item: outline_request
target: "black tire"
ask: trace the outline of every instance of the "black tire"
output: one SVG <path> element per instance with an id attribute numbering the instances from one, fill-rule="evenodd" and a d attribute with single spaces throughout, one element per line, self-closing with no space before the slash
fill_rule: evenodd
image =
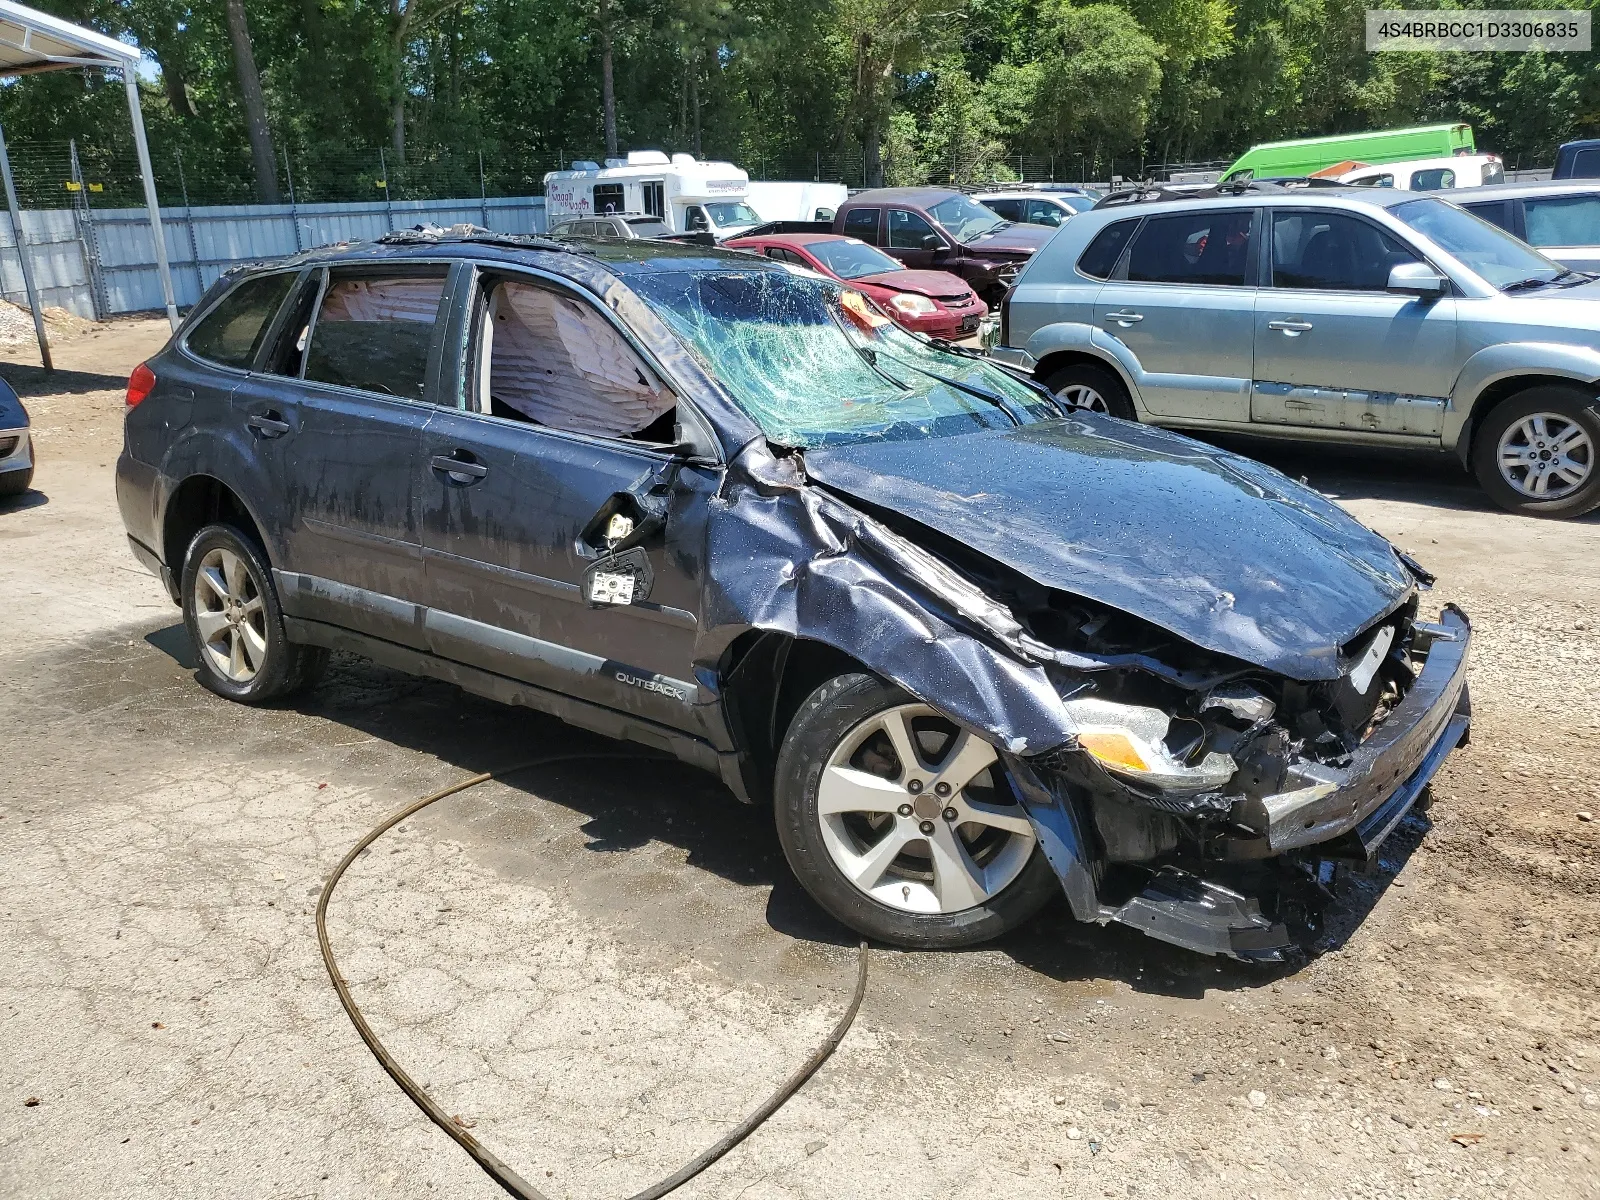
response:
<path id="1" fill-rule="evenodd" d="M 1542 385 L 1524 390 L 1499 403 L 1484 417 L 1473 438 L 1472 468 L 1481 487 L 1497 505 L 1515 513 L 1551 518 L 1572 518 L 1600 507 L 1600 409 L 1593 394 L 1572 386 Z M 1509 434 L 1521 441 L 1518 428 L 1524 420 L 1544 414 L 1568 423 L 1565 428 L 1577 427 L 1586 438 L 1587 479 L 1554 498 L 1542 500 L 1505 478 L 1500 463 L 1501 440 Z M 1531 475 L 1526 468 L 1511 468 L 1512 478 L 1525 482 Z M 1544 453 L 1535 441 L 1527 443 L 1533 451 Z"/>
<path id="2" fill-rule="evenodd" d="M 253 539 L 232 526 L 217 524 L 203 527 L 191 541 L 184 561 L 180 592 L 184 621 L 198 665 L 199 682 L 222 697 L 249 705 L 265 704 L 310 687 L 321 674 L 328 660 L 327 650 L 290 643 L 285 632 L 281 609 L 264 551 Z M 244 603 L 234 610 L 216 588 L 200 580 L 203 567 L 211 578 L 217 578 L 230 554 L 242 573 L 237 590 Z M 249 678 L 232 678 L 218 661 L 237 644 Z M 215 631 L 210 646 L 201 630 L 202 619 L 211 627 L 218 616 L 229 618 L 230 627 Z"/>
<path id="3" fill-rule="evenodd" d="M 954 912 L 914 913 L 897 909 L 865 893 L 846 877 L 827 846 L 817 805 L 822 773 L 833 754 L 869 720 L 915 701 L 901 690 L 870 675 L 854 673 L 837 676 L 817 688 L 799 709 L 789 727 L 778 758 L 774 790 L 779 839 L 791 867 L 804 888 L 829 913 L 855 931 L 875 940 L 914 949 L 937 949 L 969 946 L 989 940 L 1026 921 L 1061 891 L 1058 883 L 1036 841 L 1017 843 L 1017 858 L 1031 845 L 1031 854 L 1010 881 L 981 903 Z"/>
<path id="4" fill-rule="evenodd" d="M 7 497 L 20 495 L 26 493 L 30 489 L 34 473 L 34 467 L 30 466 L 24 470 L 8 472 L 0 475 L 0 496 Z"/>
<path id="5" fill-rule="evenodd" d="M 1106 414 L 1126 420 L 1136 421 L 1138 417 L 1127 388 L 1113 370 L 1090 363 L 1076 362 L 1064 366 L 1054 371 L 1043 381 L 1050 391 L 1061 398 L 1064 391 L 1070 388 L 1089 388 L 1103 400 Z"/>

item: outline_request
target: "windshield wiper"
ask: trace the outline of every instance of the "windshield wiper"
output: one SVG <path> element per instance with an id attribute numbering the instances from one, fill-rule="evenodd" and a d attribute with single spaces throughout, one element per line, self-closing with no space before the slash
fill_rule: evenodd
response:
<path id="1" fill-rule="evenodd" d="M 1564 274 L 1552 277 L 1531 276 L 1508 284 L 1500 288 L 1504 294 L 1523 290 L 1527 290 L 1552 284 L 1558 279 L 1563 278 Z"/>
<path id="2" fill-rule="evenodd" d="M 880 353 L 880 357 L 887 357 L 897 365 L 932 379 L 955 390 L 982 400 L 998 408 L 1017 426 L 1024 424 L 1023 420 L 1004 398 L 997 393 L 932 372 L 890 355 L 885 356 Z"/>

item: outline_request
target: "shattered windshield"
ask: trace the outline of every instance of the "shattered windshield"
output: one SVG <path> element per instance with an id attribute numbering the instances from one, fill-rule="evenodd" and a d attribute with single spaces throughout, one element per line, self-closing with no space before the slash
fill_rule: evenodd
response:
<path id="1" fill-rule="evenodd" d="M 632 287 L 704 364 L 773 443 L 806 449 L 859 441 L 920 439 L 1024 424 L 1058 415 L 1048 398 L 991 364 L 936 348 L 901 331 L 859 292 L 785 271 L 657 272 L 630 279 Z"/>
<path id="2" fill-rule="evenodd" d="M 959 242 L 966 243 L 995 232 L 1009 223 L 989 209 L 963 195 L 953 195 L 930 208 L 928 213 Z"/>

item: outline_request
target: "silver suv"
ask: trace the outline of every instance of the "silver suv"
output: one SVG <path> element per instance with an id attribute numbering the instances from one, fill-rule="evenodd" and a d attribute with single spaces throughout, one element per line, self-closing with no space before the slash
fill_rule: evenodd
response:
<path id="1" fill-rule="evenodd" d="M 1166 201 L 1093 211 L 1074 218 L 1030 261 L 1003 305 L 996 357 L 1030 371 L 1066 401 L 1161 426 L 1454 452 L 1496 502 L 1515 512 L 1567 518 L 1600 506 L 1600 280 L 1555 264 L 1521 241 L 1442 198 L 1390 191 L 1301 191 Z"/>

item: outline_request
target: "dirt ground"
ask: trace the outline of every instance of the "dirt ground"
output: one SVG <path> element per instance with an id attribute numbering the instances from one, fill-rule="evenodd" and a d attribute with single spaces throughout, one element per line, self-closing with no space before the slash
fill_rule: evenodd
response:
<path id="1" fill-rule="evenodd" d="M 345 657 L 318 690 L 291 706 L 263 712 L 226 704 L 196 686 L 177 612 L 127 550 L 112 491 L 125 376 L 166 334 L 160 322 L 133 320 L 61 342 L 50 381 L 13 349 L 0 369 L 30 405 L 38 447 L 37 492 L 0 507 L 0 1196 L 493 1197 L 501 1193 L 385 1077 L 343 1015 L 320 963 L 311 913 L 325 875 L 358 837 L 400 804 L 476 771 L 546 752 L 595 751 L 597 758 L 487 785 L 440 804 L 380 840 L 341 884 L 330 925 L 346 973 L 380 1036 L 474 1134 L 553 1197 L 623 1196 L 657 1179 L 715 1139 L 798 1063 L 842 1011 L 853 980 L 853 941 L 812 906 L 786 873 L 769 822 L 692 769 L 630 763 L 618 744 Z M 1376 879 L 1345 879 L 1337 949 L 1291 970 L 1247 969 L 1167 948 L 1126 930 L 1076 926 L 1059 904 L 1004 942 L 961 954 L 876 952 L 863 1013 L 835 1059 L 754 1137 L 680 1194 L 697 1197 L 1536 1197 L 1600 1196 L 1600 819 L 1600 714 L 1600 519 L 1542 523 L 1492 511 L 1453 468 L 1429 460 L 1277 451 L 1267 459 L 1329 492 L 1440 574 L 1430 603 L 1460 602 L 1477 627 L 1474 743 L 1444 765 L 1430 816 L 1403 829 Z"/>

